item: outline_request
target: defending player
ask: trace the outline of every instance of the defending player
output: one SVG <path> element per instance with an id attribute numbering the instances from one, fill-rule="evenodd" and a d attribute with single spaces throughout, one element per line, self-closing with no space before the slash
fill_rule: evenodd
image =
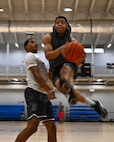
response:
<path id="1" fill-rule="evenodd" d="M 45 65 L 38 56 L 37 52 L 38 50 L 38 45 L 36 41 L 34 39 L 30 38 L 31 39 L 26 40 L 24 44 L 24 47 L 27 53 L 25 59 L 25 66 L 27 74 L 27 87 L 25 90 L 25 98 L 27 106 L 27 120 L 28 120 L 26 128 L 18 135 L 15 141 L 16 142 L 25 142 L 31 135 L 37 131 L 40 121 L 42 121 L 46 127 L 47 128 L 48 142 L 57 142 L 56 135 L 56 128 L 53 114 L 52 105 L 50 101 L 52 99 L 56 99 L 55 94 L 53 90 L 53 85 L 51 85 L 49 80 L 48 78 L 47 71 Z"/>

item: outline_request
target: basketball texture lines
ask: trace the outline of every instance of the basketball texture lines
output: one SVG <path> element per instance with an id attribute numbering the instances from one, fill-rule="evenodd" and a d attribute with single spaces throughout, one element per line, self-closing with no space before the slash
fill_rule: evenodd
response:
<path id="1" fill-rule="evenodd" d="M 63 50 L 63 54 L 62 52 L 64 58 L 69 61 L 75 63 L 79 62 L 82 58 L 85 58 L 85 53 L 83 45 L 81 43 L 74 41 L 67 43 Z"/>

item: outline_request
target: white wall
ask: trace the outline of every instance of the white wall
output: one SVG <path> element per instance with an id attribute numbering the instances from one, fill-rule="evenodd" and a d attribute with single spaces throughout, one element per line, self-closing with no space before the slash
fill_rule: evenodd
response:
<path id="1" fill-rule="evenodd" d="M 16 89 L 12 90 L 0 90 L 0 104 L 18 104 L 25 103 L 24 96 L 24 90 L 19 90 Z"/>
<path id="2" fill-rule="evenodd" d="M 23 47 L 22 48 L 22 44 L 21 47 L 17 48 L 14 46 L 10 46 L 9 51 L 9 65 L 23 65 L 24 58 L 26 53 Z M 105 64 L 109 62 L 113 63 L 114 61 L 114 47 L 111 47 L 111 49 L 105 49 L 105 53 L 101 54 L 94 54 L 94 61 L 95 65 L 107 65 Z M 0 50 L 0 65 L 4 65 L 6 64 L 6 60 L 7 56 L 6 55 L 6 50 L 7 52 L 6 48 L 1 47 Z M 41 58 L 45 63 L 47 66 L 48 64 L 48 62 L 44 55 L 43 49 L 42 51 L 41 48 L 43 47 L 39 47 L 40 50 L 38 51 Z M 87 54 L 86 57 L 86 62 L 87 62 L 91 63 L 92 61 L 92 54 Z"/>

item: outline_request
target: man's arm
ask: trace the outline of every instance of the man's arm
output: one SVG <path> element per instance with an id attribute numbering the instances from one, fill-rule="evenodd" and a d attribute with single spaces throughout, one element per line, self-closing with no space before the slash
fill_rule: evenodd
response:
<path id="1" fill-rule="evenodd" d="M 56 97 L 55 96 L 55 92 L 54 92 L 52 87 L 51 89 L 48 85 L 48 83 L 47 85 L 41 76 L 40 77 L 39 71 L 37 66 L 33 66 L 29 68 L 31 71 L 37 83 L 43 88 L 47 91 L 48 99 L 55 99 Z"/>
<path id="2" fill-rule="evenodd" d="M 62 50 L 62 48 L 66 45 L 64 45 L 60 47 L 55 50 L 54 51 L 51 43 L 52 41 L 51 42 L 51 38 L 50 34 L 46 34 L 43 38 L 44 49 L 45 55 L 48 60 L 53 60 L 54 59 L 61 54 Z"/>

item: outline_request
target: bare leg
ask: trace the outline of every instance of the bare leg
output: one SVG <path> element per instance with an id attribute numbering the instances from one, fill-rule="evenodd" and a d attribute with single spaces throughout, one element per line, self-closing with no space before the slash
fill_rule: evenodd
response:
<path id="1" fill-rule="evenodd" d="M 77 101 L 79 101 L 79 102 L 91 105 L 101 117 L 102 118 L 104 119 L 107 115 L 107 110 L 105 109 L 100 101 L 94 101 L 88 98 L 83 96 L 82 94 L 81 96 L 81 93 L 77 91 L 77 90 L 73 88 L 73 89 L 70 90 L 73 91 L 69 93 L 70 95 L 69 100 L 67 100 L 71 103 L 69 104 L 76 104 Z M 74 79 L 74 74 L 72 68 L 67 65 L 64 65 L 61 69 L 60 73 L 61 79 L 66 80 L 68 83 L 73 85 L 74 84 L 74 80 L 73 77 Z M 60 82 L 62 81 L 59 79 L 57 79 L 55 83 L 56 86 L 58 90 L 62 92 L 63 94 L 67 94 L 66 93 L 62 88 Z M 76 99 L 74 98 L 75 96 L 76 98 Z"/>
<path id="2" fill-rule="evenodd" d="M 64 65 L 61 69 L 60 74 L 62 79 L 63 79 L 67 81 L 71 84 L 73 85 L 74 83 L 74 77 L 73 79 L 74 75 L 73 70 L 71 69 L 72 68 L 66 65 Z M 77 100 L 83 103 L 85 103 L 86 100 L 85 97 L 80 94 L 80 92 L 78 92 L 75 88 L 74 90 L 74 94 L 77 98 Z M 61 89 L 60 82 L 60 81 L 58 78 L 55 83 L 56 86 L 58 90 L 64 94 L 66 93 L 65 90 Z"/>
<path id="3" fill-rule="evenodd" d="M 28 121 L 27 126 L 17 137 L 15 141 L 16 142 L 25 142 L 31 135 L 37 131 L 38 123 L 39 125 L 39 120 L 35 117 L 34 117 L 29 120 Z"/>
<path id="4" fill-rule="evenodd" d="M 53 121 L 47 121 L 45 122 L 44 123 L 45 127 L 46 126 L 48 134 L 48 142 L 57 142 L 56 133 L 56 129 L 55 122 Z"/>

